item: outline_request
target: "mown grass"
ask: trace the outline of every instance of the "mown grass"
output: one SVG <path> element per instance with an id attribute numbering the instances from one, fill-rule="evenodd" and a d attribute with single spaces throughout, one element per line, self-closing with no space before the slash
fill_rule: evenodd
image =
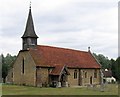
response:
<path id="1" fill-rule="evenodd" d="M 2 95 L 118 95 L 118 86 L 116 85 L 108 85 L 105 87 L 104 92 L 101 92 L 99 86 L 98 88 L 94 88 L 80 87 L 74 88 L 76 87 L 72 88 L 74 87 L 64 88 L 45 88 L 31 87 L 25 86 L 9 85 L 2 85 Z"/>

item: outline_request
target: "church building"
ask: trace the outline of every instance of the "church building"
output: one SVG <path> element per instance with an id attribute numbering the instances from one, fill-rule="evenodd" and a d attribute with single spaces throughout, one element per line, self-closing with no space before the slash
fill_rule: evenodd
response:
<path id="1" fill-rule="evenodd" d="M 7 79 L 7 83 L 11 83 L 13 84 L 31 86 L 44 87 L 48 86 L 47 87 L 51 86 L 54 87 L 66 87 L 79 86 L 92 85 L 96 85 L 101 83 L 101 66 L 90 51 L 90 47 L 89 46 L 88 51 L 82 51 L 70 49 L 55 47 L 51 46 L 39 45 L 37 43 L 38 36 L 37 36 L 35 31 L 34 26 L 31 9 L 31 5 L 30 7 L 28 17 L 26 25 L 25 31 L 22 37 L 22 50 L 20 50 L 14 63 L 11 69 L 8 74 Z"/>

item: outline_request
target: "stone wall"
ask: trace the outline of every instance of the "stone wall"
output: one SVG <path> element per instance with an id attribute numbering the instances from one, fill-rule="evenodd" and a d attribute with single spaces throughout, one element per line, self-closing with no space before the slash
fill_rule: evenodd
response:
<path id="1" fill-rule="evenodd" d="M 25 52 L 20 52 L 13 66 L 13 82 L 14 84 L 25 85 L 36 86 L 36 67 L 34 62 L 28 51 L 23 51 Z M 24 60 L 24 73 L 22 72 L 22 68 L 23 64 L 22 66 L 23 62 L 23 58 Z"/>
<path id="2" fill-rule="evenodd" d="M 90 79 L 91 77 L 92 81 L 92 84 L 100 84 L 100 71 L 101 70 L 97 69 L 97 78 L 94 77 L 94 75 L 95 69 L 69 69 L 67 70 L 71 73 L 70 74 L 68 77 L 68 84 L 71 86 L 76 86 L 81 85 L 82 86 L 86 85 L 91 84 Z M 77 70 L 77 77 L 75 80 L 74 77 L 74 70 Z"/>
<path id="3" fill-rule="evenodd" d="M 74 71 L 75 69 L 68 69 L 68 70 L 70 74 L 69 76 L 68 74 L 68 82 L 69 86 L 78 86 L 78 74 L 77 73 L 77 78 L 75 80 L 74 77 Z M 79 71 L 78 70 L 78 69 L 75 70 Z"/>
<path id="4" fill-rule="evenodd" d="M 35 85 L 40 86 L 47 86 L 49 83 L 49 71 L 51 71 L 51 69 L 49 68 L 40 68 L 42 67 L 37 68 L 37 72 L 36 70 L 36 66 L 30 54 L 29 55 L 29 51 L 23 51 L 25 52 L 20 52 L 18 55 L 16 60 L 13 66 L 13 83 L 15 84 L 24 85 L 37 86 Z M 100 70 L 98 69 L 96 69 L 97 74 L 97 78 L 94 77 L 94 75 L 95 69 L 74 69 L 68 68 L 68 70 L 70 74 L 69 76 L 68 74 L 68 82 L 69 86 L 76 86 L 80 85 L 82 86 L 86 85 L 91 84 L 91 80 L 92 82 L 92 84 L 100 84 Z M 77 70 L 77 78 L 74 78 L 74 71 Z M 23 66 L 22 68 L 23 64 L 23 58 L 24 60 L 24 74 L 23 71 Z M 36 79 L 37 76 L 37 81 Z"/>
<path id="5" fill-rule="evenodd" d="M 96 78 L 94 76 L 95 69 L 82 69 L 82 83 L 83 85 L 88 85 L 88 84 L 91 84 L 90 80 L 92 79 L 92 84 L 100 84 L 100 70 L 99 69 L 97 69 L 97 77 Z M 85 74 L 87 72 L 87 77 L 85 77 Z M 92 77 L 92 78 L 91 77 Z M 90 79 L 91 78 L 91 79 Z"/>
<path id="6" fill-rule="evenodd" d="M 38 72 L 38 75 L 36 76 L 40 77 L 40 81 L 39 79 L 38 84 L 41 83 L 43 87 L 44 86 L 47 86 L 49 82 L 48 83 L 49 77 L 48 71 L 49 73 L 48 68 L 39 68 L 37 72 Z"/>
<path id="7" fill-rule="evenodd" d="M 6 78 L 6 83 L 11 84 L 13 83 L 13 69 L 11 68 L 8 72 L 8 74 Z"/>

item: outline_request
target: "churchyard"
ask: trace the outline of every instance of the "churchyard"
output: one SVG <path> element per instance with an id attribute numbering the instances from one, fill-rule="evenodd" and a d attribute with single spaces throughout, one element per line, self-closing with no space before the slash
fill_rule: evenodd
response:
<path id="1" fill-rule="evenodd" d="M 3 86 L 2 84 L 2 95 L 118 95 L 118 85 L 116 84 L 108 84 L 102 87 L 102 88 L 99 86 L 89 87 L 91 86 L 83 87 L 76 87 L 60 88 L 49 88 L 51 87 L 41 88 L 36 87 L 24 86 L 12 85 L 8 85 L 4 84 Z"/>

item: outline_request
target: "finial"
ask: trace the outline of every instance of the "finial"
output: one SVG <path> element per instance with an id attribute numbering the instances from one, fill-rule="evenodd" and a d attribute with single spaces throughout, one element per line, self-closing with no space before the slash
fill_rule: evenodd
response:
<path id="1" fill-rule="evenodd" d="M 29 7 L 31 10 L 31 0 L 30 3 L 30 7 Z"/>
<path id="2" fill-rule="evenodd" d="M 90 52 L 90 47 L 88 47 L 88 52 Z"/>

